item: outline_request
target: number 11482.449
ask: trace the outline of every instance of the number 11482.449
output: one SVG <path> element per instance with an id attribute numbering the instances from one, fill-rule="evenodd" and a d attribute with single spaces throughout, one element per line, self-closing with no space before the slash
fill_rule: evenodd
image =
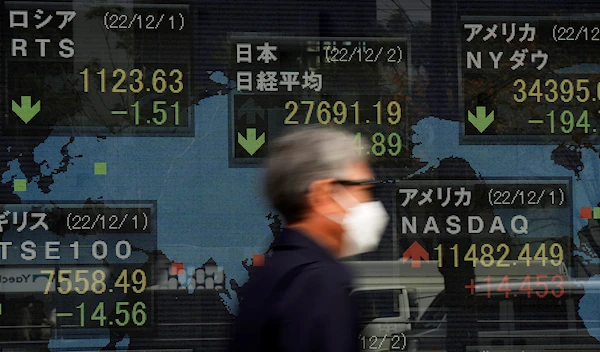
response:
<path id="1" fill-rule="evenodd" d="M 559 267 L 564 261 L 565 253 L 562 244 L 558 243 L 547 244 L 545 243 L 535 244 L 525 243 L 519 248 L 512 247 L 505 243 L 501 243 L 496 246 L 488 243 L 482 244 L 471 244 L 463 256 L 461 254 L 462 248 L 459 249 L 459 245 L 447 246 L 440 244 L 433 249 L 437 252 L 438 267 L 444 267 L 448 266 L 457 267 L 462 263 L 472 262 L 473 267 L 480 265 L 483 267 L 502 267 L 507 268 L 512 266 L 521 265 L 529 267 L 533 263 L 538 263 L 544 266 L 552 266 Z M 515 260 L 510 260 L 511 256 L 511 249 L 520 252 Z"/>

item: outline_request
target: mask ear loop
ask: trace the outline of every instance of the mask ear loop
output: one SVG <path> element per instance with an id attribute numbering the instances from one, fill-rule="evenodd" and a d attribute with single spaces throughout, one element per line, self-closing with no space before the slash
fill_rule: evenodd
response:
<path id="1" fill-rule="evenodd" d="M 341 203 L 338 197 L 330 190 L 329 195 L 333 201 L 334 201 L 347 213 L 349 212 L 349 208 L 345 207 L 342 201 Z M 343 224 L 345 214 L 329 214 L 327 217 L 332 220 L 340 224 Z M 344 188 L 343 186 L 337 183 L 330 189 L 334 190 L 338 187 Z"/>
<path id="2" fill-rule="evenodd" d="M 344 185 L 338 183 L 337 185 L 341 188 L 342 188 L 345 194 L 344 198 L 349 199 L 352 204 L 349 206 L 342 204 L 348 202 L 344 201 L 340 202 L 339 198 L 333 195 L 330 196 L 342 207 L 348 214 L 350 212 L 351 208 L 357 206 L 361 204 L 361 202 L 356 199 L 344 186 Z"/>
<path id="3" fill-rule="evenodd" d="M 337 197 L 333 195 L 331 191 L 337 184 L 332 185 L 328 191 L 323 183 L 319 185 L 317 181 L 313 181 L 308 187 L 306 192 L 307 198 L 309 193 L 311 193 L 314 191 L 323 191 L 327 193 L 332 200 L 336 202 L 342 208 L 347 211 L 347 209 L 338 201 Z M 324 216 L 337 223 L 342 224 L 344 215 L 340 214 L 327 214 L 321 213 L 322 216 Z M 334 183 L 336 182 L 331 182 Z"/>

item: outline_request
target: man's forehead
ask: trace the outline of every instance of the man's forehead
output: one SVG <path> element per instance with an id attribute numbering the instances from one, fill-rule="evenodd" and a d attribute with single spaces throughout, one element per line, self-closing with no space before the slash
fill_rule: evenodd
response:
<path id="1" fill-rule="evenodd" d="M 374 176 L 373 172 L 369 164 L 365 159 L 360 161 L 351 163 L 346 169 L 345 173 L 347 178 L 352 179 L 358 179 L 362 180 L 369 179 L 373 178 Z"/>

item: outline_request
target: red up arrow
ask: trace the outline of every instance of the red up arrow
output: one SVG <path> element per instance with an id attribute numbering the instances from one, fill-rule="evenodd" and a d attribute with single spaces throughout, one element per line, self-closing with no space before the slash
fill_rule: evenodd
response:
<path id="1" fill-rule="evenodd" d="M 403 257 L 403 263 L 406 263 L 407 260 L 412 259 L 411 267 L 416 268 L 421 267 L 421 258 L 428 262 L 429 258 L 429 253 L 416 241 L 403 253 L 402 259 Z"/>

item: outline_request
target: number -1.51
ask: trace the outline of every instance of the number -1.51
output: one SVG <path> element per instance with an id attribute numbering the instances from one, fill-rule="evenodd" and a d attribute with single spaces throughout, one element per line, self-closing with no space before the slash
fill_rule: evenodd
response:
<path id="1" fill-rule="evenodd" d="M 179 126 L 180 122 L 180 107 L 178 101 L 171 105 L 166 105 L 169 104 L 165 101 L 152 101 L 152 112 L 153 116 L 152 119 L 146 119 L 146 124 L 151 124 L 161 126 L 171 119 L 173 120 L 172 124 L 167 124 L 170 125 Z M 141 109 L 139 100 L 132 105 L 134 112 L 134 125 L 144 125 L 141 115 L 140 111 Z M 172 113 L 172 117 L 170 117 L 170 113 Z"/>

